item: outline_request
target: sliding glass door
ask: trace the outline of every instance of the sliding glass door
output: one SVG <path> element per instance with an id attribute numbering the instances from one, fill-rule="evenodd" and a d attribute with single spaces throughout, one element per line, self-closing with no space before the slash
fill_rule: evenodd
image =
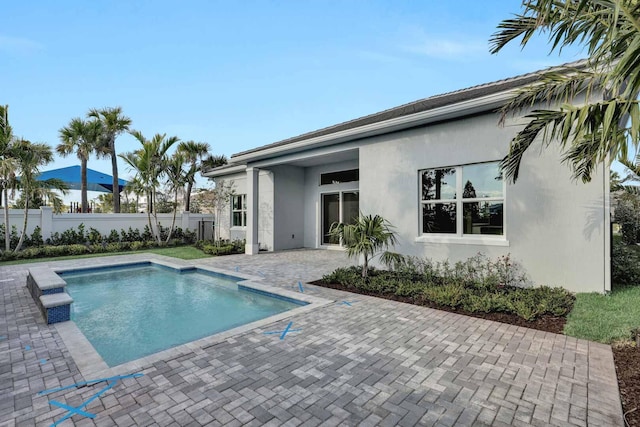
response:
<path id="1" fill-rule="evenodd" d="M 338 240 L 330 237 L 328 233 L 331 226 L 334 222 L 353 223 L 357 220 L 359 213 L 359 193 L 356 191 L 343 191 L 345 192 L 327 193 L 321 195 L 322 229 L 322 245 L 335 245 L 340 244 Z"/>

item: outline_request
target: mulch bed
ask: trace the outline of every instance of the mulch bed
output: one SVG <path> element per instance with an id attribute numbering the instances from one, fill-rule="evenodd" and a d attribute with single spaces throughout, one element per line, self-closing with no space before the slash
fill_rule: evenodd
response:
<path id="1" fill-rule="evenodd" d="M 633 345 L 617 345 L 612 347 L 625 419 L 628 427 L 640 427 L 640 348 Z M 417 301 L 412 298 L 405 298 L 394 295 L 383 295 L 367 292 L 337 284 L 327 284 L 319 280 L 310 283 L 312 284 L 338 290 L 367 295 L 407 303 L 424 306 L 445 311 L 452 312 L 474 317 L 555 333 L 562 334 L 566 321 L 566 317 L 543 316 L 533 321 L 527 321 L 513 314 L 501 313 L 472 313 L 448 307 L 443 307 L 427 301 Z"/>
<path id="2" fill-rule="evenodd" d="M 391 294 L 380 294 L 372 293 L 335 283 L 329 284 L 324 283 L 320 280 L 309 283 L 319 286 L 344 291 L 412 304 L 465 315 L 529 328 L 561 334 L 566 322 L 566 318 L 547 315 L 541 317 L 533 321 L 528 321 L 514 314 L 502 313 L 474 313 L 459 309 L 454 309 L 450 307 L 442 306 L 426 301 L 418 301 L 413 298 L 405 297 L 401 297 Z"/>
<path id="3" fill-rule="evenodd" d="M 620 345 L 612 346 L 613 350 L 621 398 L 626 421 L 628 426 L 640 426 L 640 348 L 634 345 Z"/>

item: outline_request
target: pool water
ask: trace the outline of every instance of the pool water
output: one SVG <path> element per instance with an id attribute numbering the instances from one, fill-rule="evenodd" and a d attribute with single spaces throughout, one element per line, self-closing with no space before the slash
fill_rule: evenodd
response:
<path id="1" fill-rule="evenodd" d="M 241 279 L 205 272 L 195 269 L 181 271 L 148 264 L 143 266 L 60 273 L 67 283 L 66 291 L 73 297 L 71 317 L 109 367 L 137 359 L 157 352 L 283 312 L 300 306 L 300 303 L 255 292 L 236 284 Z"/>

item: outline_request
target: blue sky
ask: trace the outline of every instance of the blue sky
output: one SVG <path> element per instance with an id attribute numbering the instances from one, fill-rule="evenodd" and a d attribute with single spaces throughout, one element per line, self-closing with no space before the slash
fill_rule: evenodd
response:
<path id="1" fill-rule="evenodd" d="M 495 56 L 488 53 L 488 40 L 499 22 L 520 10 L 520 0 L 476 1 L 270 1 L 64 1 L 6 2 L 3 6 L 3 22 L 0 28 L 0 103 L 10 105 L 10 119 L 16 135 L 56 146 L 59 129 L 92 107 L 121 106 L 133 122 L 133 126 L 149 137 L 156 133 L 166 133 L 186 140 L 207 141 L 215 154 L 231 154 L 429 96 L 527 72 L 583 57 L 576 48 L 550 56 L 544 39 L 539 39 L 522 51 L 515 45 Z M 129 135 L 117 139 L 118 152 L 132 151 L 138 145 Z M 92 158 L 88 167 L 110 173 L 110 163 Z M 75 157 L 67 157 L 44 169 L 78 164 Z M 122 163 L 121 176 L 129 174 Z"/>

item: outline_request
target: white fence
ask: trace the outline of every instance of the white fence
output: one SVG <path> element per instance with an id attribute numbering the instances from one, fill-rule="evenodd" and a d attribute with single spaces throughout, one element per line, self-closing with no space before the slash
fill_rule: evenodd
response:
<path id="1" fill-rule="evenodd" d="M 112 229 L 120 232 L 121 229 L 128 230 L 130 226 L 133 230 L 138 229 L 141 233 L 148 224 L 148 218 L 146 213 L 124 213 L 118 214 L 102 213 L 74 213 L 54 214 L 51 207 L 42 207 L 38 209 L 29 209 L 28 217 L 27 235 L 31 235 L 36 227 L 40 227 L 43 239 L 50 238 L 52 233 L 61 233 L 69 229 L 76 229 L 80 224 L 84 224 L 85 229 L 88 233 L 90 228 L 94 228 L 104 235 L 108 235 Z M 198 228 L 201 221 L 213 221 L 213 214 L 198 214 L 187 212 L 177 214 L 175 226 L 183 229 L 199 232 Z M 14 225 L 17 229 L 19 234 L 22 230 L 25 210 L 9 209 L 9 230 Z M 162 227 L 169 227 L 172 222 L 173 214 L 158 214 L 158 221 Z M 0 223 L 4 223 L 4 216 L 0 213 Z"/>

